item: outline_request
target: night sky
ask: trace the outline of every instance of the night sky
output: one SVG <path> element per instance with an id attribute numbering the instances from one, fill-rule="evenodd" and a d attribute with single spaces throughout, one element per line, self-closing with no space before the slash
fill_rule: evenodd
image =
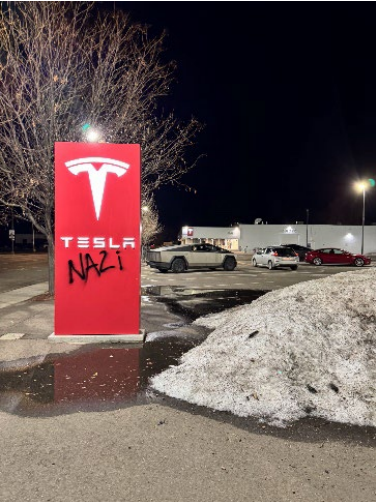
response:
<path id="1" fill-rule="evenodd" d="M 132 20 L 150 24 L 156 32 L 167 29 L 166 57 L 177 61 L 176 80 L 172 94 L 162 105 L 171 110 L 183 121 L 193 115 L 206 125 L 190 157 L 205 154 L 199 165 L 181 180 L 197 192 L 171 187 L 162 188 L 156 194 L 162 225 L 176 237 L 182 225 L 199 226 L 228 226 L 237 222 L 252 224 L 257 217 L 269 223 L 292 223 L 305 220 L 308 208 L 310 223 L 361 224 L 362 198 L 353 188 L 353 182 L 361 178 L 376 178 L 376 46 L 374 26 L 376 7 L 372 2 L 303 2 L 115 2 L 116 7 L 130 12 Z M 376 222 L 376 187 L 366 194 L 366 223 Z"/>

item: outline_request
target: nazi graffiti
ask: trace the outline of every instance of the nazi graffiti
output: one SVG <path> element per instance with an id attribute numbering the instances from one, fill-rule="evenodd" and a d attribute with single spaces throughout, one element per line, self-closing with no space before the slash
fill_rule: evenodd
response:
<path id="1" fill-rule="evenodd" d="M 88 253 L 79 253 L 78 259 L 78 263 L 70 259 L 68 262 L 68 266 L 69 284 L 72 284 L 77 279 L 87 282 L 89 278 L 94 274 L 95 276 L 100 277 L 105 273 L 111 270 L 123 271 L 124 268 L 122 262 L 120 251 L 116 251 L 116 259 L 111 259 L 108 252 L 105 250 L 100 251 L 101 258 L 97 261 Z"/>

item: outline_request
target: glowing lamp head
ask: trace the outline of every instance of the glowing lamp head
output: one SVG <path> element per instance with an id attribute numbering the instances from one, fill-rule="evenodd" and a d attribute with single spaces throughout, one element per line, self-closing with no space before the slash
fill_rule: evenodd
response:
<path id="1" fill-rule="evenodd" d="M 362 192 L 366 190 L 369 186 L 369 182 L 365 181 L 360 181 L 355 184 L 355 188 L 360 192 Z"/>
<path id="2" fill-rule="evenodd" d="M 100 136 L 100 135 L 97 130 L 91 129 L 87 134 L 87 140 L 90 142 L 96 142 L 99 140 Z"/>

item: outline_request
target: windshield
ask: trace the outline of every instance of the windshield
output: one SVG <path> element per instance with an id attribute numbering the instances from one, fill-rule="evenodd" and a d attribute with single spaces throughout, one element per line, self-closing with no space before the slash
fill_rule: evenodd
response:
<path id="1" fill-rule="evenodd" d="M 284 256 L 288 257 L 289 256 L 295 256 L 295 252 L 290 248 L 284 247 L 282 248 L 276 248 L 275 251 L 276 253 L 277 251 L 278 255 L 283 257 Z"/>

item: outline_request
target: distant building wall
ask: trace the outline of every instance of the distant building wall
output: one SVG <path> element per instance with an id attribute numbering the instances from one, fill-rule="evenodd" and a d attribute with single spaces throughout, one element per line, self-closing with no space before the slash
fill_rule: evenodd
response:
<path id="1" fill-rule="evenodd" d="M 240 234 L 239 227 L 182 227 L 182 239 L 188 238 L 199 239 L 218 239 L 239 238 Z"/>
<path id="2" fill-rule="evenodd" d="M 239 227 L 182 227 L 182 242 L 192 242 L 196 240 L 206 240 L 230 249 L 251 252 L 256 248 L 270 245 L 289 244 L 295 243 L 306 246 L 307 242 L 307 229 L 308 231 L 308 245 L 315 249 L 329 246 L 341 248 L 354 253 L 361 253 L 362 226 L 340 225 L 308 225 L 302 224 L 292 225 L 280 224 L 276 225 L 262 224 L 239 224 Z M 369 225 L 364 227 L 364 253 L 376 254 L 376 225 Z"/>
<path id="3" fill-rule="evenodd" d="M 248 246 L 248 250 L 269 245 L 288 244 L 293 243 L 307 246 L 307 225 L 239 225 L 240 231 L 240 236 L 239 243 L 243 250 Z M 308 245 L 314 249 L 330 246 L 341 248 L 354 253 L 359 253 L 361 249 L 362 226 L 332 225 L 308 225 Z M 376 253 L 376 226 L 365 226 L 364 231 L 364 253 Z"/>
<path id="4" fill-rule="evenodd" d="M 239 227 L 190 227 L 186 226 L 182 228 L 181 238 L 183 243 L 196 242 L 204 240 L 207 242 L 233 250 L 239 250 L 239 242 L 240 232 Z"/>

